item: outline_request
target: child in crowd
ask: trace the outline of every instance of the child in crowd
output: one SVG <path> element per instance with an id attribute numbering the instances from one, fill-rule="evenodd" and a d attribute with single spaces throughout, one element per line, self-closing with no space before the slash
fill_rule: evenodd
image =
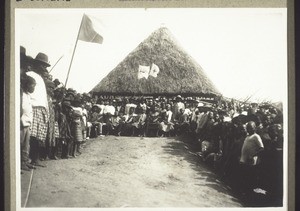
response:
<path id="1" fill-rule="evenodd" d="M 73 137 L 71 135 L 70 127 L 69 123 L 70 117 L 71 106 L 70 102 L 66 101 L 65 101 L 59 106 L 58 107 L 58 115 L 59 133 L 59 137 L 62 147 L 62 151 L 61 158 L 65 158 L 67 159 L 70 157 L 71 153 L 72 141 Z"/>
<path id="2" fill-rule="evenodd" d="M 30 129 L 32 122 L 33 115 L 32 110 L 32 106 L 31 102 L 30 93 L 33 93 L 36 84 L 35 79 L 29 76 L 25 75 L 21 78 L 21 86 L 22 90 L 21 95 L 21 112 L 20 133 L 21 155 L 21 169 L 24 170 L 30 170 L 30 168 L 34 168 L 33 166 L 29 164 L 29 160 L 30 138 Z"/>
<path id="3" fill-rule="evenodd" d="M 74 143 L 73 147 L 72 156 L 75 157 L 80 154 L 81 154 L 80 147 L 83 141 L 83 124 L 84 126 L 83 119 L 83 111 L 81 107 L 81 102 L 78 100 L 74 100 L 72 110 L 73 108 L 71 127 L 71 133 L 74 139 Z"/>

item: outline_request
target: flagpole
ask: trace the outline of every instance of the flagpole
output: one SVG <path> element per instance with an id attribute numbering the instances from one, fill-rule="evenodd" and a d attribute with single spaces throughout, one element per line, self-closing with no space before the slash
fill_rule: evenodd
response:
<path id="1" fill-rule="evenodd" d="M 76 41 L 72 55 L 71 61 L 69 67 L 67 77 L 65 83 L 65 87 L 67 87 L 67 83 L 68 81 L 69 75 L 71 68 L 74 56 L 78 41 L 79 36 L 82 26 L 84 15 L 83 15 L 80 26 L 78 32 L 77 36 Z"/>

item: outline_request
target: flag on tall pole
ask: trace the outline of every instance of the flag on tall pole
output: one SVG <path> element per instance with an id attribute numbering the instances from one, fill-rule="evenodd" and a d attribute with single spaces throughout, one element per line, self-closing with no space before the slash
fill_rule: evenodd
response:
<path id="1" fill-rule="evenodd" d="M 93 23 L 90 18 L 86 15 L 84 14 L 82 18 L 81 22 L 77 36 L 75 45 L 72 56 L 68 72 L 65 84 L 65 88 L 66 87 L 69 76 L 70 71 L 72 64 L 74 56 L 78 41 L 79 40 L 87 42 L 102 44 L 103 42 L 103 38 L 94 28 Z"/>
<path id="2" fill-rule="evenodd" d="M 81 29 L 79 30 L 79 34 L 78 39 L 82 41 L 89 42 L 97 43 L 102 44 L 103 40 L 103 37 L 94 30 L 93 24 L 91 20 L 88 16 L 84 14 L 82 20 Z"/>

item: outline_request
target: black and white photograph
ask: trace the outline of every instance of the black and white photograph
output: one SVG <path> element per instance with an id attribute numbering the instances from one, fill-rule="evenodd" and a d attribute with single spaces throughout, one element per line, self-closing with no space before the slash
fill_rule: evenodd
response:
<path id="1" fill-rule="evenodd" d="M 289 144 L 287 123 L 288 89 L 287 24 L 287 8 L 112 8 L 90 9 L 15 9 L 15 30 L 16 138 L 16 198 L 17 210 L 57 208 L 99 209 L 104 208 L 159 208 L 165 209 L 180 208 L 214 208 L 219 211 L 225 208 L 287 210 L 287 148 Z"/>

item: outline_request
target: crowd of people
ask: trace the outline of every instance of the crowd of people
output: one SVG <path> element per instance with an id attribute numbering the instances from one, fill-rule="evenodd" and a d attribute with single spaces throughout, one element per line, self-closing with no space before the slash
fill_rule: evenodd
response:
<path id="1" fill-rule="evenodd" d="M 283 118 L 282 111 L 269 104 L 246 103 L 238 102 L 233 100 L 229 101 L 207 102 L 198 97 L 169 97 L 165 96 L 153 97 L 146 96 L 140 97 L 92 96 L 86 93 L 81 94 L 70 88 L 68 89 L 57 79 L 53 80 L 47 69 L 50 65 L 46 54 L 40 52 L 34 59 L 26 54 L 26 49 L 21 47 L 20 63 L 21 67 L 21 109 L 20 114 L 21 126 L 20 130 L 21 146 L 21 169 L 25 171 L 39 167 L 46 167 L 42 161 L 46 159 L 66 159 L 75 157 L 80 155 L 82 145 L 91 138 L 108 135 L 123 136 L 153 136 L 157 137 L 170 136 L 188 136 L 192 143 L 198 147 L 198 154 L 203 161 L 214 167 L 217 173 L 230 182 L 234 181 L 231 185 L 236 186 L 245 193 L 259 187 L 273 194 L 282 196 L 283 180 Z"/>

